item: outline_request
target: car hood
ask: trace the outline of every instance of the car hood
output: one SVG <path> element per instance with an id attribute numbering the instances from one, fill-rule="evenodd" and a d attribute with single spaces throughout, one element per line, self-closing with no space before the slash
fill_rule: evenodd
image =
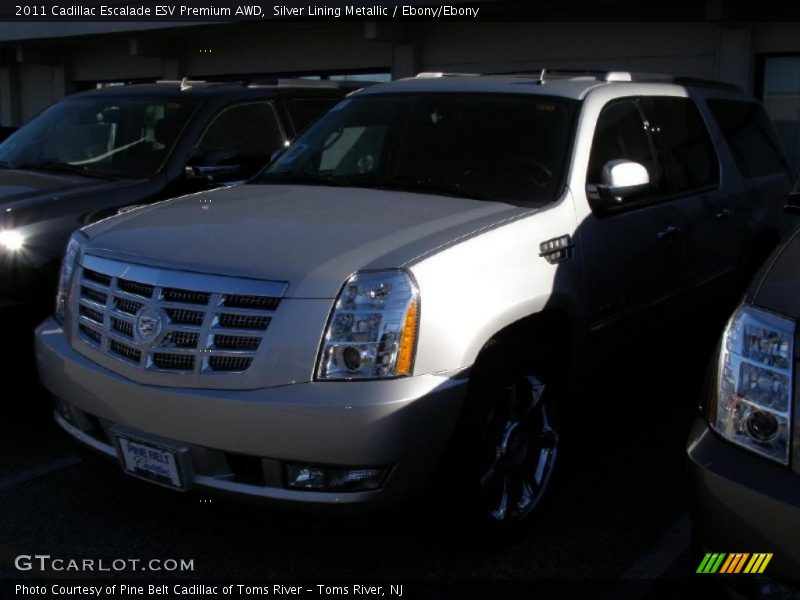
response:
<path id="1" fill-rule="evenodd" d="M 30 208 L 35 208 L 43 204 L 79 194 L 98 191 L 126 184 L 119 180 L 103 180 L 85 177 L 78 175 L 9 169 L 2 169 L 0 173 L 0 209 L 4 212 L 10 212 Z"/>
<path id="2" fill-rule="evenodd" d="M 751 295 L 751 302 L 764 308 L 795 318 L 800 318 L 800 229 L 798 229 L 787 242 L 772 258 L 772 262 L 766 270 Z"/>
<path id="3" fill-rule="evenodd" d="M 528 213 L 531 209 L 497 203 L 442 196 L 358 188 L 256 184 L 221 189 L 166 201 L 100 222 L 83 230 L 90 236 L 86 251 L 140 263 L 207 273 L 288 282 L 287 296 L 299 298 L 330 298 L 336 295 L 345 279 L 357 270 L 406 266 L 420 256 L 431 253 L 477 231 Z"/>

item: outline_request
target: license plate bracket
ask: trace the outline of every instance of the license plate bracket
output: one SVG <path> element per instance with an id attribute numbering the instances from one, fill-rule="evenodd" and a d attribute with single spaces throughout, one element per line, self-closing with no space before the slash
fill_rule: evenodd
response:
<path id="1" fill-rule="evenodd" d="M 119 459 L 124 472 L 130 475 L 171 489 L 186 490 L 187 486 L 184 470 L 182 469 L 181 450 L 123 433 L 116 433 L 116 439 Z"/>

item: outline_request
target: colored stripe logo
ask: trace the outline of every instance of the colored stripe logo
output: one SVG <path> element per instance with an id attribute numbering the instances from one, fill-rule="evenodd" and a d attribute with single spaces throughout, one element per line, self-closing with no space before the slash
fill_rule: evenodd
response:
<path id="1" fill-rule="evenodd" d="M 773 557 L 773 553 L 706 553 L 696 571 L 699 574 L 737 574 L 741 573 L 750 574 L 762 574 Z"/>

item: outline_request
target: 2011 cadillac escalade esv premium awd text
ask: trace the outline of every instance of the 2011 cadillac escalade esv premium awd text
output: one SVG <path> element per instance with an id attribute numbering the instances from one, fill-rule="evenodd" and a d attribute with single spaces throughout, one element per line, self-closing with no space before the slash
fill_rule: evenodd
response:
<path id="1" fill-rule="evenodd" d="M 37 328 L 38 365 L 44 383 L 57 399 L 56 421 L 75 439 L 135 475 L 168 487 L 212 491 L 307 506 L 391 503 L 427 486 L 443 466 L 459 501 L 481 523 L 498 531 L 512 531 L 532 515 L 546 493 L 559 453 L 558 391 L 585 370 L 590 339 L 691 292 L 732 279 L 786 237 L 790 224 L 779 209 L 792 181 L 768 119 L 757 102 L 725 86 L 619 73 L 587 76 L 422 76 L 365 89 L 342 101 L 305 132 L 250 184 L 170 200 L 86 227 L 72 237 L 63 263 L 55 316 Z"/>

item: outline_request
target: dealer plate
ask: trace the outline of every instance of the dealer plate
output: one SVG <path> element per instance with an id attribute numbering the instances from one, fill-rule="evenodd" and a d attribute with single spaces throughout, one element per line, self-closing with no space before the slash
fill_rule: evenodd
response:
<path id="1" fill-rule="evenodd" d="M 166 486 L 179 489 L 184 489 L 177 452 L 171 449 L 122 435 L 117 435 L 119 451 L 123 469 L 130 474 Z"/>

